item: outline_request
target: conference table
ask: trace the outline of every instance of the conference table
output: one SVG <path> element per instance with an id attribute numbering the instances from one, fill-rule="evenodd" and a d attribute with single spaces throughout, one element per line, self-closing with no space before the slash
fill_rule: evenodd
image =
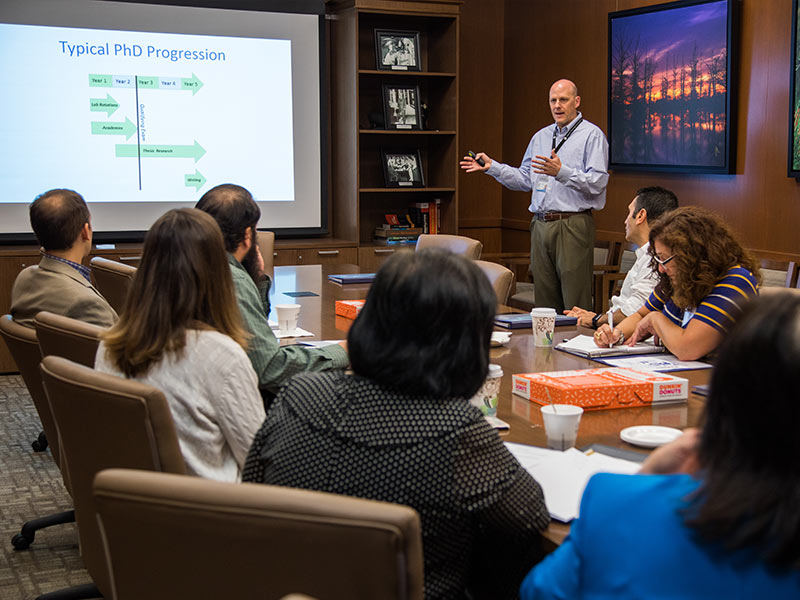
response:
<path id="1" fill-rule="evenodd" d="M 550 348 L 534 347 L 531 329 L 514 329 L 508 344 L 490 350 L 490 361 L 502 366 L 504 374 L 501 383 L 497 417 L 509 423 L 510 429 L 498 431 L 503 441 L 546 447 L 546 439 L 539 405 L 512 393 L 512 374 L 581 369 L 606 366 L 600 363 Z M 329 274 L 359 273 L 359 266 L 335 264 L 275 267 L 270 299 L 274 310 L 275 304 L 296 303 L 301 305 L 299 327 L 314 333 L 314 337 L 282 339 L 282 344 L 298 343 L 307 340 L 345 340 L 352 320 L 335 314 L 335 300 L 365 299 L 370 284 L 338 284 L 328 281 Z M 632 451 L 648 452 L 620 440 L 619 432 L 624 428 L 637 425 L 659 425 L 682 429 L 700 423 L 705 402 L 703 397 L 690 392 L 689 401 L 653 407 L 640 407 L 586 411 L 581 420 L 576 446 L 582 448 L 596 444 Z M 680 371 L 679 376 L 688 379 L 690 387 L 710 382 L 711 369 Z M 554 340 L 556 344 L 579 333 L 590 334 L 591 330 L 574 326 L 556 327 Z M 569 525 L 553 521 L 545 537 L 559 544 L 569 531 Z M 520 311 L 500 305 L 498 313 Z"/>

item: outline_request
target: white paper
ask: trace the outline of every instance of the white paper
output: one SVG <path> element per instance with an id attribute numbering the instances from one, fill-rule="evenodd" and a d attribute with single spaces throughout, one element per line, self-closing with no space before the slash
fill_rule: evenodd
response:
<path id="1" fill-rule="evenodd" d="M 314 333 L 303 329 L 298 326 L 293 333 L 281 333 L 279 329 L 274 330 L 275 338 L 290 338 L 305 337 L 309 336 L 313 337 Z"/>
<path id="2" fill-rule="evenodd" d="M 629 354 L 663 352 L 663 346 L 655 346 L 652 339 L 637 343 L 633 346 L 627 346 L 623 344 L 610 347 L 605 347 L 597 346 L 592 336 L 582 335 L 578 335 L 557 345 L 557 349 L 574 352 L 586 356 L 597 356 L 621 354 Z"/>
<path id="3" fill-rule="evenodd" d="M 642 467 L 640 463 L 612 457 L 596 452 L 585 454 L 574 448 L 570 448 L 564 452 L 514 443 L 505 443 L 506 446 L 528 472 L 535 478 L 542 488 L 547 508 L 552 518 L 566 523 L 578 517 L 581 498 L 586 485 L 591 476 L 600 472 L 634 474 Z"/>
<path id="4" fill-rule="evenodd" d="M 339 344 L 344 340 L 318 340 L 320 341 L 312 340 L 305 340 L 298 342 L 298 346 L 299 345 L 307 346 L 315 348 L 323 348 L 329 346 Z"/>
<path id="5" fill-rule="evenodd" d="M 710 364 L 698 361 L 682 361 L 673 355 L 669 354 L 662 355 L 638 356 L 607 358 L 598 359 L 598 361 L 613 367 L 620 367 L 653 372 L 706 369 L 713 366 Z"/>

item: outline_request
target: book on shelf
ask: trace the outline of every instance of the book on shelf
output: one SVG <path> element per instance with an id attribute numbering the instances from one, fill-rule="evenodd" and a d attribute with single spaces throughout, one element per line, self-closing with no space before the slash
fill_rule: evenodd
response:
<path id="1" fill-rule="evenodd" d="M 417 242 L 417 237 L 411 238 L 402 238 L 398 239 L 392 238 L 383 238 L 373 237 L 372 243 L 375 245 L 415 246 Z"/>
<path id="2" fill-rule="evenodd" d="M 427 234 L 431 233 L 430 224 L 430 203 L 426 202 L 416 202 L 409 206 L 409 215 L 417 228 L 421 228 L 423 233 Z"/>
<path id="3" fill-rule="evenodd" d="M 508 329 L 532 328 L 532 319 L 530 313 L 515 313 L 513 314 L 499 314 L 494 317 L 494 325 Z M 569 326 L 576 325 L 577 321 L 577 317 L 572 317 L 565 315 L 556 315 L 555 320 L 555 326 Z"/>
<path id="4" fill-rule="evenodd" d="M 379 228 L 374 231 L 374 237 L 381 238 L 393 238 L 398 239 L 402 238 L 409 239 L 416 239 L 422 232 L 422 230 L 418 228 L 390 229 Z"/>
<path id="5" fill-rule="evenodd" d="M 376 227 L 376 232 L 377 230 L 388 231 L 407 231 L 411 230 L 420 233 L 422 232 L 421 228 L 418 228 L 411 224 L 407 223 L 405 224 L 395 225 L 385 224 L 381 224 Z"/>
<path id="6" fill-rule="evenodd" d="M 512 393 L 539 404 L 566 404 L 579 406 L 587 410 L 593 410 L 617 408 L 627 408 L 680 401 L 685 401 L 688 397 L 688 380 L 674 375 L 617 367 L 599 368 L 548 372 L 512 374 Z"/>
<path id="7" fill-rule="evenodd" d="M 610 356 L 662 353 L 667 351 L 663 345 L 655 345 L 652 338 L 638 343 L 632 346 L 621 344 L 610 347 L 601 347 L 596 345 L 592 336 L 584 335 L 579 335 L 555 346 L 556 349 L 591 359 Z"/>

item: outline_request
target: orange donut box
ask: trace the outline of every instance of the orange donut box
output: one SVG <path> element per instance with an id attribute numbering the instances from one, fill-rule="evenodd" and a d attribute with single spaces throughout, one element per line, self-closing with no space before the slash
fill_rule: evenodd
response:
<path id="1" fill-rule="evenodd" d="M 335 302 L 335 314 L 341 316 L 351 319 L 355 319 L 360 312 L 366 300 L 360 299 L 362 300 L 340 300 Z"/>
<path id="2" fill-rule="evenodd" d="M 566 404 L 580 406 L 587 410 L 595 410 L 644 406 L 684 401 L 688 398 L 688 380 L 667 374 L 615 367 L 543 373 L 513 374 L 512 392 L 538 404 Z"/>

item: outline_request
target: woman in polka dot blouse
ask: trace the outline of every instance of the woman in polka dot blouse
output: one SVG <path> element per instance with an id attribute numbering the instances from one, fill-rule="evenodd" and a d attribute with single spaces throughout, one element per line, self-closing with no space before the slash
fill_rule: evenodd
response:
<path id="1" fill-rule="evenodd" d="M 422 525 L 426 598 L 492 597 L 513 597 L 526 570 L 541 557 L 541 533 L 550 523 L 540 486 L 505 448 L 497 434 L 467 400 L 480 388 L 488 372 L 489 342 L 497 300 L 487 278 L 471 261 L 441 249 L 394 254 L 378 272 L 362 311 L 349 331 L 348 344 L 353 373 L 335 372 L 298 374 L 282 389 L 255 438 L 243 471 L 243 480 L 324 491 L 409 505 L 419 512 Z"/>

